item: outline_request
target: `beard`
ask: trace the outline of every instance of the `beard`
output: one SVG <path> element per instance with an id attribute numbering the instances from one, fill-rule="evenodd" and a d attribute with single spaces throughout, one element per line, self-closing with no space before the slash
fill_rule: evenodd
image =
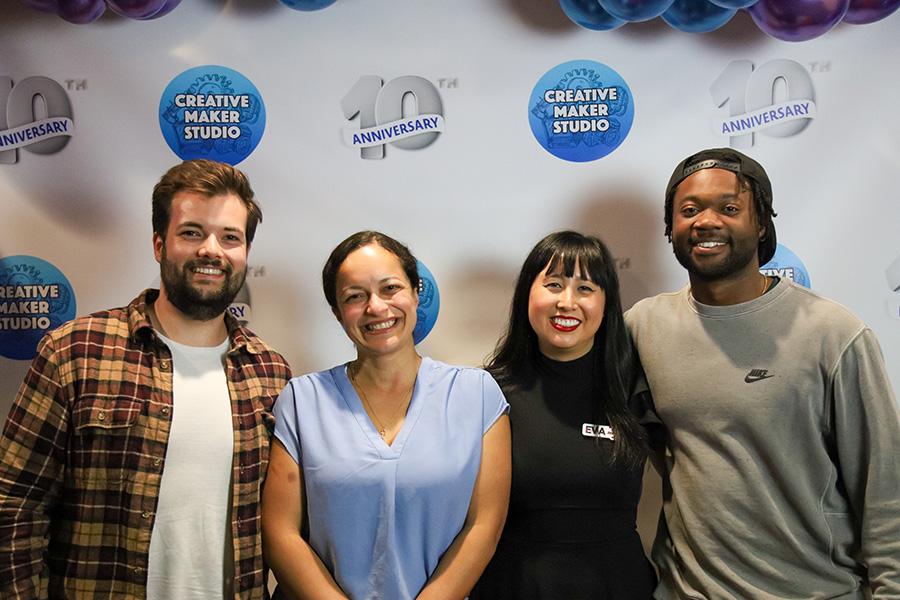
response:
<path id="1" fill-rule="evenodd" d="M 727 278 L 746 269 L 757 255 L 758 249 L 757 245 L 736 243 L 733 237 L 727 240 L 729 251 L 725 257 L 714 262 L 708 260 L 704 263 L 698 263 L 691 255 L 692 244 L 687 240 L 677 243 L 673 241 L 673 251 L 678 262 L 693 276 L 703 281 L 714 281 Z"/>
<path id="2" fill-rule="evenodd" d="M 197 260 L 188 261 L 181 266 L 167 259 L 165 246 L 163 246 L 160 260 L 161 274 L 161 283 L 170 302 L 180 311 L 192 319 L 206 321 L 220 317 L 232 302 L 243 285 L 246 275 L 246 268 L 235 273 L 229 264 L 221 261 Z M 193 285 L 189 280 L 193 269 L 204 265 L 224 270 L 224 280 L 218 289 L 201 289 Z"/>

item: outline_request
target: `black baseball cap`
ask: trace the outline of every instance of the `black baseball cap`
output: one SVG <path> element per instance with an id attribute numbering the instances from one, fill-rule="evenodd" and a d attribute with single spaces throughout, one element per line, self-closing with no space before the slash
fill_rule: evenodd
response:
<path id="1" fill-rule="evenodd" d="M 667 224 L 671 224 L 671 200 L 678 185 L 690 175 L 702 169 L 713 168 L 728 170 L 753 180 L 761 192 L 756 200 L 762 203 L 768 210 L 770 216 L 763 224 L 766 228 L 766 233 L 759 243 L 758 251 L 760 266 L 768 263 L 774 255 L 777 244 L 775 228 L 771 218 L 774 214 L 772 203 L 772 190 L 771 183 L 765 170 L 757 161 L 738 151 L 730 148 L 715 148 L 703 150 L 684 159 L 677 165 L 670 178 L 666 188 L 667 212 Z"/>

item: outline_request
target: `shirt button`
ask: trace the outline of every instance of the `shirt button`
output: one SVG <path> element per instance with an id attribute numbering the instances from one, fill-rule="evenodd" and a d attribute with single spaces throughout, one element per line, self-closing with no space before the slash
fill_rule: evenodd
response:
<path id="1" fill-rule="evenodd" d="M 97 420 L 104 421 L 106 418 L 106 413 L 101 411 L 100 413 L 99 411 L 97 418 L 99 419 Z"/>
<path id="2" fill-rule="evenodd" d="M 150 513 L 146 511 L 145 511 L 140 515 L 145 519 L 149 519 L 150 517 Z"/>
<path id="3" fill-rule="evenodd" d="M 168 371 L 170 367 L 170 363 L 169 360 L 164 359 L 160 361 L 159 365 L 161 370 L 164 371 Z"/>
<path id="4" fill-rule="evenodd" d="M 158 457 L 156 458 L 155 458 L 153 462 L 154 466 L 160 466 L 162 463 L 162 459 Z"/>
<path id="5" fill-rule="evenodd" d="M 169 414 L 170 410 L 168 406 L 164 406 L 161 410 L 161 414 L 166 415 L 166 416 Z"/>

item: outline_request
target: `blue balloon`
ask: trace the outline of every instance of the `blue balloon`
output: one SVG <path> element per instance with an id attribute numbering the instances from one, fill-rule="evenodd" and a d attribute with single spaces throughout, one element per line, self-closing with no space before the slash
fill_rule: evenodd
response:
<path id="1" fill-rule="evenodd" d="M 617 18 L 608 13 L 600 4 L 598 0 L 559 0 L 562 9 L 568 18 L 580 26 L 588 29 L 604 31 L 615 29 L 626 23 L 626 21 Z"/>
<path id="2" fill-rule="evenodd" d="M 725 8 L 742 9 L 747 8 L 755 4 L 759 0 L 708 0 L 718 6 Z"/>
<path id="3" fill-rule="evenodd" d="M 724 25 L 736 14 L 737 10 L 718 6 L 706 0 L 674 0 L 673 4 L 662 14 L 662 19 L 673 28 L 690 33 L 704 33 L 713 31 Z"/>
<path id="4" fill-rule="evenodd" d="M 614 17 L 627 21 L 636 22 L 649 20 L 659 16 L 671 6 L 674 0 L 599 0 L 602 7 Z"/>
<path id="5" fill-rule="evenodd" d="M 333 4 L 337 0 L 281 0 L 282 3 L 292 9 L 302 11 L 313 11 L 323 9 Z"/>
<path id="6" fill-rule="evenodd" d="M 413 332 L 414 343 L 418 344 L 427 337 L 437 321 L 440 305 L 440 294 L 434 276 L 422 262 L 417 260 L 417 267 L 420 279 L 418 289 L 419 302 L 417 310 L 417 322 Z"/>

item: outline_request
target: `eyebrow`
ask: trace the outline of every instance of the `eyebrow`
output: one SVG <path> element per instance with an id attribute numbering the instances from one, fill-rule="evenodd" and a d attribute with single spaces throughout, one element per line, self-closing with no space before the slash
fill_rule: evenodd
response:
<path id="1" fill-rule="evenodd" d="M 204 225 L 198 222 L 189 221 L 178 224 L 178 228 L 191 227 L 201 229 L 205 229 Z M 226 226 L 223 231 L 233 232 L 237 232 L 243 234 L 244 232 L 243 228 Z"/>

